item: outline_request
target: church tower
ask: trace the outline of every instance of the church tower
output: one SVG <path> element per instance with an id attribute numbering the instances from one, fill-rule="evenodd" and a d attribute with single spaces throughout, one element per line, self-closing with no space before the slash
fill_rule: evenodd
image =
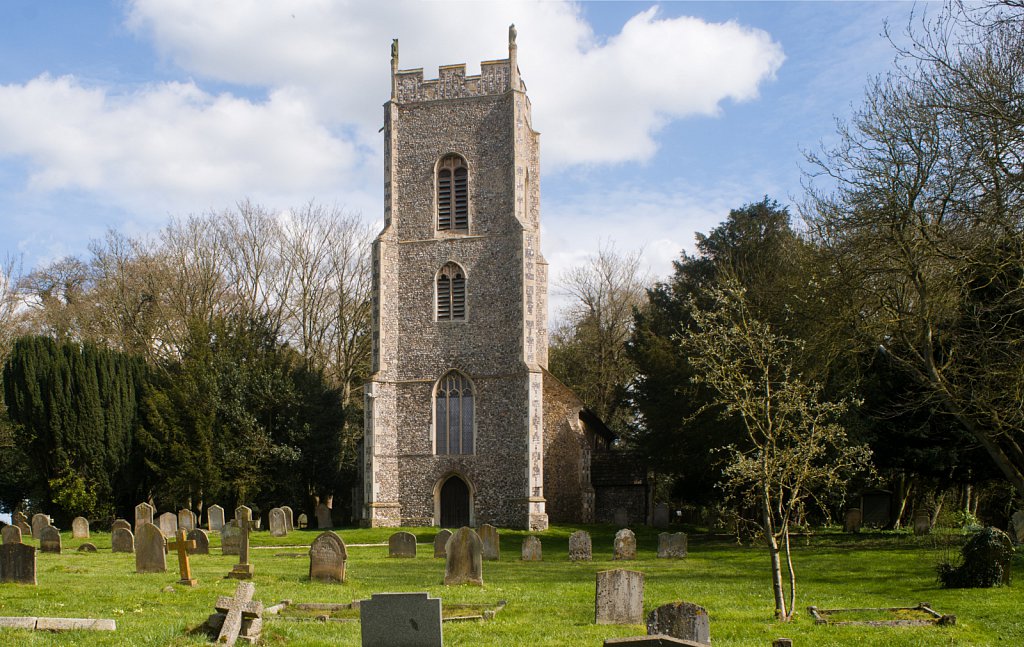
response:
<path id="1" fill-rule="evenodd" d="M 515 29 L 509 27 L 509 58 L 482 62 L 479 76 L 467 76 L 465 64 L 441 66 L 437 79 L 424 80 L 422 69 L 399 70 L 397 39 L 392 45 L 391 98 L 385 105 L 384 144 L 385 176 L 384 228 L 373 243 L 373 370 L 366 391 L 363 455 L 363 521 L 372 526 L 429 525 L 449 527 L 490 525 L 545 530 L 543 393 L 547 354 L 547 265 L 540 252 L 538 133 L 531 128 L 530 103 L 517 67 Z"/>

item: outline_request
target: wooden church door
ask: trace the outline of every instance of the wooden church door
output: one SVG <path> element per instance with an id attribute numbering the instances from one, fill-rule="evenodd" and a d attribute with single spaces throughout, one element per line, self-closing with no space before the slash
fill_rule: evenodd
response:
<path id="1" fill-rule="evenodd" d="M 470 495 L 468 485 L 459 476 L 452 476 L 443 484 L 440 494 L 440 525 L 444 528 L 457 529 L 461 527 L 470 525 Z"/>

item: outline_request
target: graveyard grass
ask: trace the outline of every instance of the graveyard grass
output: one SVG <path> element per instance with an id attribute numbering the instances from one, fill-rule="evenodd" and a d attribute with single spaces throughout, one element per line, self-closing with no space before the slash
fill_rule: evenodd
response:
<path id="1" fill-rule="evenodd" d="M 936 583 L 935 562 L 954 553 L 962 535 L 913 536 L 896 533 L 849 535 L 824 530 L 798 540 L 794 555 L 798 578 L 798 614 L 791 624 L 774 622 L 767 553 L 762 547 L 737 544 L 733 538 L 690 533 L 689 556 L 680 560 L 656 559 L 657 530 L 637 528 L 638 561 L 612 561 L 613 526 L 591 526 L 595 561 L 573 563 L 567 559 L 568 537 L 576 527 L 555 527 L 541 534 L 544 562 L 520 562 L 520 551 L 525 532 L 501 530 L 501 561 L 484 563 L 484 586 L 443 586 L 444 560 L 431 557 L 436 528 L 409 528 L 420 542 L 416 559 L 388 559 L 386 542 L 393 529 L 338 529 L 348 547 L 347 583 L 338 585 L 309 582 L 307 548 L 318 531 L 296 531 L 275 539 L 265 531 L 253 533 L 256 597 L 268 606 L 280 601 L 349 603 L 377 592 L 428 592 L 448 604 L 472 604 L 490 608 L 505 599 L 508 605 L 492 620 L 449 622 L 443 628 L 445 646 L 518 645 L 601 645 L 605 638 L 644 634 L 643 626 L 593 625 L 596 571 L 623 567 L 645 572 L 644 612 L 679 599 L 702 605 L 709 611 L 714 646 L 768 646 L 775 637 L 790 637 L 796 645 L 835 646 L 896 646 L 1024 644 L 1023 591 L 1016 585 L 991 589 L 943 590 Z M 233 595 L 237 581 L 223 578 L 238 558 L 220 555 L 218 533 L 211 533 L 211 555 L 192 557 L 192 573 L 199 583 L 195 589 L 178 585 L 177 562 L 169 556 L 167 573 L 136 575 L 133 555 L 110 553 L 110 534 L 93 531 L 90 541 L 99 547 L 98 554 L 77 553 L 80 541 L 63 532 L 63 554 L 37 554 L 37 586 L 0 584 L 0 616 L 92 617 L 116 619 L 117 632 L 73 632 L 58 634 L 0 629 L 0 645 L 190 645 L 207 643 L 206 637 L 195 632 L 212 611 L 217 595 Z M 958 616 L 954 627 L 853 627 L 815 625 L 806 609 L 811 604 L 820 608 L 907 607 L 926 601 L 939 612 Z M 265 617 L 262 643 L 266 645 L 359 645 L 359 622 L 304 622 Z M 1015 571 L 1023 574 L 1024 558 L 1016 556 Z"/>

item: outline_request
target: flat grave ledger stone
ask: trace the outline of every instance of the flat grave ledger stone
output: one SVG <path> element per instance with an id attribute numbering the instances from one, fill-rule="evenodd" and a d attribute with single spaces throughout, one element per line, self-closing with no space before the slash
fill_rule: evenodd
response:
<path id="1" fill-rule="evenodd" d="M 187 540 L 184 528 L 179 528 L 176 533 L 175 539 L 167 544 L 168 548 L 177 552 L 178 557 L 180 578 L 178 583 L 188 586 L 193 587 L 197 585 L 197 580 L 193 579 L 191 575 L 191 569 L 189 557 L 189 550 L 195 548 L 195 542 Z"/>
<path id="2" fill-rule="evenodd" d="M 416 558 L 416 537 L 411 533 L 404 531 L 393 533 L 389 538 L 388 542 L 389 552 L 387 556 L 397 558 Z"/>
<path id="3" fill-rule="evenodd" d="M 1017 544 L 1024 543 L 1024 510 L 1017 510 L 1011 517 L 1011 525 L 1013 532 L 1013 539 Z"/>
<path id="4" fill-rule="evenodd" d="M 16 583 L 36 585 L 36 547 L 22 543 L 0 544 L 0 583 Z"/>
<path id="5" fill-rule="evenodd" d="M 444 558 L 446 555 L 445 547 L 449 538 L 452 536 L 452 531 L 445 529 L 437 533 L 433 542 L 434 556 L 436 558 Z"/>
<path id="6" fill-rule="evenodd" d="M 294 526 L 294 519 L 293 510 L 288 506 L 281 506 L 281 509 L 284 514 L 285 518 L 285 523 L 287 532 L 291 532 L 295 529 Z"/>
<path id="7" fill-rule="evenodd" d="M 284 511 L 280 508 L 273 508 L 268 512 L 270 534 L 275 537 L 285 537 L 288 533 L 287 524 Z"/>
<path id="8" fill-rule="evenodd" d="M 603 647 L 709 647 L 702 643 L 680 639 L 665 635 L 647 635 L 640 636 L 606 639 L 603 643 Z"/>
<path id="9" fill-rule="evenodd" d="M 310 565 L 309 570 L 309 577 L 311 581 L 344 583 L 345 579 L 345 568 L 347 560 L 347 549 L 342 538 L 332 531 L 324 531 L 312 542 L 309 552 Z"/>
<path id="10" fill-rule="evenodd" d="M 190 509 L 182 509 L 178 511 L 177 518 L 178 529 L 183 529 L 187 533 L 196 527 L 196 522 L 195 515 Z"/>
<path id="11" fill-rule="evenodd" d="M 478 534 L 482 542 L 483 559 L 489 561 L 495 561 L 499 560 L 500 554 L 500 538 L 497 529 L 493 526 L 489 524 L 485 524 L 480 527 Z"/>
<path id="12" fill-rule="evenodd" d="M 210 532 L 220 532 L 225 524 L 225 519 L 224 510 L 221 506 L 214 504 L 207 509 L 207 527 Z"/>
<path id="13" fill-rule="evenodd" d="M 300 529 L 304 529 L 308 527 L 308 516 L 304 513 L 300 513 L 297 519 L 297 524 Z"/>
<path id="14" fill-rule="evenodd" d="M 21 529 L 15 525 L 9 525 L 0 529 L 0 539 L 2 539 L 2 544 L 6 545 L 9 544 L 18 544 L 23 543 L 23 534 Z"/>
<path id="15" fill-rule="evenodd" d="M 333 524 L 331 516 L 332 509 L 323 503 L 319 503 L 316 507 L 315 512 L 319 529 L 329 529 L 333 528 Z"/>
<path id="16" fill-rule="evenodd" d="M 89 542 L 85 542 L 78 547 L 78 552 L 86 552 L 93 553 L 97 552 L 97 547 L 93 543 Z"/>
<path id="17" fill-rule="evenodd" d="M 123 519 L 116 519 L 111 525 L 111 532 L 112 532 L 118 529 L 132 530 L 132 526 L 127 520 Z"/>
<path id="18" fill-rule="evenodd" d="M 134 553 L 134 536 L 130 529 L 118 528 L 113 530 L 111 537 L 112 552 L 117 553 Z"/>
<path id="19" fill-rule="evenodd" d="M 858 508 L 854 508 L 847 511 L 844 521 L 844 532 L 851 533 L 856 533 L 860 531 L 863 523 L 863 516 L 861 510 Z"/>
<path id="20" fill-rule="evenodd" d="M 173 513 L 167 512 L 160 515 L 159 514 L 158 523 L 159 528 L 165 537 L 173 537 L 176 533 L 178 529 L 178 517 Z"/>
<path id="21" fill-rule="evenodd" d="M 46 514 L 38 513 L 32 516 L 31 526 L 32 528 L 32 536 L 38 539 L 43 528 L 51 525 L 50 519 Z"/>
<path id="22" fill-rule="evenodd" d="M 166 540 L 160 529 L 152 523 L 146 523 L 138 530 L 135 540 L 136 573 L 161 573 L 166 572 Z"/>
<path id="23" fill-rule="evenodd" d="M 643 611 L 644 576 L 642 572 L 620 569 L 605 571 L 600 571 L 596 575 L 595 610 L 595 624 L 642 624 L 644 620 Z"/>
<path id="24" fill-rule="evenodd" d="M 913 531 L 915 535 L 922 535 L 929 534 L 931 530 L 931 515 L 925 510 L 916 510 L 913 516 Z"/>
<path id="25" fill-rule="evenodd" d="M 154 523 L 155 509 L 149 503 L 143 502 L 135 506 L 135 524 L 134 526 L 136 535 L 144 523 Z"/>
<path id="26" fill-rule="evenodd" d="M 616 560 L 633 560 L 637 559 L 635 534 L 630 529 L 622 529 L 616 533 L 614 541 L 614 554 L 613 558 Z"/>
<path id="27" fill-rule="evenodd" d="M 252 600 L 255 593 L 255 585 L 251 582 L 240 582 L 236 588 L 235 595 L 231 597 L 223 596 L 219 597 L 214 608 L 225 615 L 216 643 L 232 645 L 237 641 L 245 619 L 261 620 L 263 608 L 262 602 Z M 258 627 L 254 633 L 259 634 Z"/>
<path id="28" fill-rule="evenodd" d="M 681 532 L 675 533 L 666 533 L 664 532 L 659 534 L 659 540 L 657 557 L 671 559 L 685 558 L 687 555 L 687 535 Z"/>
<path id="29" fill-rule="evenodd" d="M 539 538 L 531 535 L 526 537 L 523 542 L 521 550 L 521 557 L 522 561 L 542 561 L 542 544 Z"/>
<path id="30" fill-rule="evenodd" d="M 569 559 L 572 561 L 592 561 L 592 541 L 588 532 L 580 530 L 572 533 L 569 539 Z"/>
<path id="31" fill-rule="evenodd" d="M 654 506 L 652 524 L 655 528 L 664 529 L 669 526 L 670 512 L 669 507 L 667 503 L 660 503 Z"/>
<path id="32" fill-rule="evenodd" d="M 360 604 L 361 642 L 362 647 L 443 647 L 442 629 L 441 598 L 430 598 L 428 593 L 374 593 L 370 600 L 363 600 Z"/>
<path id="33" fill-rule="evenodd" d="M 189 541 L 194 542 L 194 547 L 189 549 L 189 554 L 204 555 L 209 555 L 209 537 L 206 531 L 200 528 L 195 528 L 187 533 L 187 538 Z"/>
<path id="34" fill-rule="evenodd" d="M 710 644 L 710 626 L 709 617 L 706 609 L 698 605 L 681 600 L 658 607 L 649 613 L 646 620 L 647 634 L 662 634 L 685 640 L 706 644 Z"/>
<path id="35" fill-rule="evenodd" d="M 61 553 L 62 546 L 60 533 L 54 526 L 46 526 L 39 532 L 40 552 L 49 553 Z"/>
<path id="36" fill-rule="evenodd" d="M 221 546 L 223 555 L 239 555 L 239 545 L 241 537 L 241 533 L 235 520 L 223 526 L 221 533 Z"/>
<path id="37" fill-rule="evenodd" d="M 450 538 L 445 547 L 446 557 L 444 584 L 449 585 L 471 584 L 482 585 L 482 542 L 477 534 L 472 528 L 461 527 Z"/>
<path id="38" fill-rule="evenodd" d="M 627 509 L 622 507 L 614 509 L 613 517 L 613 521 L 615 525 L 621 527 L 629 525 L 629 515 Z"/>
<path id="39" fill-rule="evenodd" d="M 76 539 L 86 539 L 90 538 L 90 529 L 88 520 L 85 518 L 80 516 L 74 518 L 72 522 L 72 537 Z"/>

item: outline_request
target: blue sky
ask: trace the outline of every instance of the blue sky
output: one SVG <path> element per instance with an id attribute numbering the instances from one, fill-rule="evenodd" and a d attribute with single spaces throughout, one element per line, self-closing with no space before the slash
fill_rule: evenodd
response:
<path id="1" fill-rule="evenodd" d="M 136 236 L 152 235 L 171 217 L 224 209 L 247 197 L 278 210 L 315 200 L 358 212 L 371 223 L 382 222 L 381 105 L 388 99 L 390 38 L 400 38 L 402 68 L 423 67 L 430 78 L 441 64 L 467 62 L 471 73 L 480 61 L 507 56 L 507 24 L 517 23 L 520 67 L 534 105 L 534 126 L 541 131 L 543 245 L 553 279 L 605 243 L 626 251 L 642 248 L 652 275 L 663 278 L 682 249 L 693 249 L 693 232 L 712 229 L 732 209 L 767 195 L 789 205 L 800 196 L 802 150 L 831 140 L 835 121 L 860 101 L 867 78 L 889 70 L 895 52 L 881 34 L 887 21 L 899 34 L 916 5 L 896 2 L 529 2 L 333 2 L 322 0 L 126 0 L 107 2 L 4 0 L 0 32 L 0 254 L 19 255 L 26 270 L 69 254 L 87 257 L 87 243 L 111 228 Z"/>

